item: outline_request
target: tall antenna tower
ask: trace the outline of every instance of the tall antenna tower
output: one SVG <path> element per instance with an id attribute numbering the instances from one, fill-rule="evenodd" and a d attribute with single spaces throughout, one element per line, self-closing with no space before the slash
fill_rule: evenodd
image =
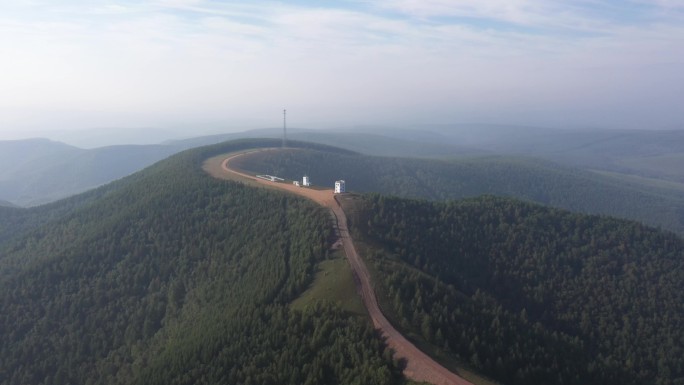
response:
<path id="1" fill-rule="evenodd" d="M 284 149 L 287 145 L 287 140 L 286 121 L 286 111 L 284 108 L 283 113 L 283 133 L 282 146 Z"/>

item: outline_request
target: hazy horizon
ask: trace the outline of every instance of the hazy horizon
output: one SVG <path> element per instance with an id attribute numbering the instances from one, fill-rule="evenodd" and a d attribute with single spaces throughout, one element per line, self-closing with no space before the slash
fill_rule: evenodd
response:
<path id="1" fill-rule="evenodd" d="M 190 127 L 183 128 L 177 127 L 162 128 L 152 127 L 133 127 L 129 128 L 113 127 L 101 127 L 67 130 L 53 130 L 16 132 L 14 136 L 0 138 L 0 142 L 45 139 L 84 149 L 91 149 L 119 145 L 153 145 L 220 135 L 241 135 L 245 137 L 255 136 L 260 137 L 264 132 L 273 131 L 272 137 L 280 137 L 283 127 L 231 128 L 222 128 L 218 126 L 208 126 L 201 129 Z M 570 128 L 475 123 L 465 124 L 420 124 L 408 126 L 364 125 L 331 127 L 327 128 L 288 127 L 288 133 L 294 135 L 308 132 L 347 133 L 373 134 L 389 137 L 401 137 L 402 132 L 408 135 L 440 135 L 459 132 L 460 137 L 479 138 L 484 139 L 497 132 L 502 133 L 510 132 L 514 130 L 521 135 L 529 135 L 533 132 L 547 131 L 560 132 L 576 132 L 645 131 L 657 132 L 684 131 L 684 129 L 673 130 L 657 129 L 646 130 L 625 128 L 576 127 Z"/>
<path id="2" fill-rule="evenodd" d="M 346 1 L 323 4 L 311 1 L 250 3 L 177 0 L 94 2 L 36 0 L 0 4 L 0 42 L 0 71 L 0 140 L 88 130 L 94 127 L 119 127 L 130 131 L 149 129 L 182 137 L 280 126 L 283 108 L 288 108 L 288 122 L 300 128 L 332 128 L 374 125 L 401 127 L 424 124 L 480 123 L 566 128 L 683 129 L 684 116 L 679 112 L 684 85 L 684 4 L 680 1 L 582 1 L 569 4 L 536 0 L 451 2 L 446 0 Z"/>

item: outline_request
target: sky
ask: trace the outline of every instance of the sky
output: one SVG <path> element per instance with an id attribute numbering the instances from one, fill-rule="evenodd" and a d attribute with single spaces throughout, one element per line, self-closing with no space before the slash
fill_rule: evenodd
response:
<path id="1" fill-rule="evenodd" d="M 210 127 L 229 131 L 282 125 L 282 109 L 288 109 L 288 125 L 305 128 L 346 127 L 364 125 L 407 126 L 421 124 L 487 123 L 563 127 L 684 129 L 684 0 L 461 0 L 293 1 L 289 2 L 188 0 L 125 1 L 77 0 L 14 0 L 0 2 L 0 139 L 24 137 L 37 132 L 115 127 L 125 129 L 170 128 L 198 134 Z"/>

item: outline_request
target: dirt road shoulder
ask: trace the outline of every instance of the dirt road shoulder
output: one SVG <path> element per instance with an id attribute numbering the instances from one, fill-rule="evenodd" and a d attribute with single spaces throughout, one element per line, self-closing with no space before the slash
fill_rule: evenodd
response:
<path id="1" fill-rule="evenodd" d="M 257 151 L 273 151 L 278 149 L 262 149 L 230 154 L 213 158 L 205 162 L 204 169 L 215 177 L 241 180 L 290 192 L 310 199 L 321 205 L 330 209 L 335 216 L 337 225 L 347 259 L 357 279 L 357 290 L 361 297 L 374 325 L 386 339 L 386 343 L 395 351 L 395 357 L 406 361 L 405 376 L 415 381 L 422 382 L 427 382 L 437 385 L 473 385 L 471 383 L 451 372 L 416 347 L 394 328 L 380 310 L 368 270 L 364 262 L 357 252 L 348 230 L 346 215 L 337 201 L 332 190 L 318 190 L 301 187 L 292 184 L 275 182 L 258 178 L 230 167 L 230 161 L 238 157 Z"/>

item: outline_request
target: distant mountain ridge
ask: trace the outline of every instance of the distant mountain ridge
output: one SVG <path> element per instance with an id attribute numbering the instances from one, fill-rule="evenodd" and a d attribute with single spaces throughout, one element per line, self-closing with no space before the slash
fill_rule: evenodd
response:
<path id="1" fill-rule="evenodd" d="M 45 139 L 35 139 L 12 141 L 0 141 L 0 162 L 11 166 L 0 171 L 0 198 L 19 206 L 33 206 L 47 203 L 76 194 L 131 174 L 171 155 L 190 148 L 214 144 L 247 137 L 264 138 L 279 137 L 280 131 L 276 129 L 264 129 L 232 134 L 218 135 L 171 141 L 155 145 L 120 145 L 89 149 L 83 149 Z M 446 156 L 469 151 L 455 146 L 436 144 L 417 146 L 413 143 L 405 140 L 370 134 L 345 134 L 295 130 L 290 135 L 290 140 L 301 140 L 343 147 L 356 151 L 372 152 L 382 155 L 392 155 L 399 152 L 415 156 Z"/>
<path id="2" fill-rule="evenodd" d="M 366 319 L 349 315 L 333 304 L 315 304 L 300 312 L 289 306 L 310 284 L 318 262 L 326 258 L 332 234 L 329 214 L 308 201 L 280 192 L 212 178 L 200 168 L 209 157 L 246 149 L 279 146 L 277 139 L 235 141 L 184 151 L 134 174 L 88 192 L 42 206 L 25 209 L 0 207 L 0 364 L 0 384 L 198 384 L 239 383 L 300 384 L 304 383 L 404 385 L 399 366 Z M 684 369 L 681 347 L 684 307 L 682 237 L 628 221 L 573 213 L 506 198 L 487 196 L 460 201 L 434 202 L 370 194 L 360 197 L 350 194 L 342 198 L 351 231 L 364 243 L 364 255 L 374 266 L 382 303 L 402 329 L 468 366 L 510 384 L 680 384 Z M 503 174 L 523 185 L 540 184 L 550 176 L 568 178 L 563 166 L 557 174 L 544 161 L 507 158 L 503 162 L 449 161 L 370 157 L 323 145 L 295 142 L 302 149 L 282 152 L 283 157 L 255 159 L 274 171 L 291 169 L 296 178 L 309 163 L 298 158 L 317 160 L 310 169 L 317 185 L 354 169 L 350 185 L 368 178 L 390 188 L 448 194 L 453 168 L 474 177 L 495 169 L 493 181 L 501 184 Z M 528 173 L 515 162 L 535 164 L 546 173 Z"/>
<path id="3" fill-rule="evenodd" d="M 412 128 L 360 127 L 332 130 L 310 130 L 289 128 L 289 139 L 331 145 L 370 155 L 424 158 L 456 158 L 489 155 L 511 155 L 540 158 L 585 169 L 611 172 L 654 179 L 654 181 L 642 180 L 646 185 L 664 180 L 684 186 L 684 131 L 608 130 L 569 130 L 493 125 L 419 125 Z M 32 206 L 49 202 L 81 192 L 130 174 L 182 150 L 242 138 L 281 138 L 282 128 L 271 128 L 169 141 L 154 145 L 122 145 L 97 148 L 87 150 L 44 139 L 13 141 L 0 141 L 0 159 L 6 167 L 0 170 L 0 199 L 21 206 Z"/>
<path id="4" fill-rule="evenodd" d="M 680 384 L 684 379 L 684 259 L 684 240 L 673 235 L 629 221 L 572 213 L 506 198 L 488 196 L 444 203 L 371 195 L 340 198 L 346 211 L 351 213 L 350 226 L 374 270 L 374 276 L 381 303 L 394 323 L 420 341 L 428 341 L 441 357 L 450 356 L 506 384 L 574 384 L 603 385 Z"/>
<path id="5" fill-rule="evenodd" d="M 684 183 L 684 168 L 680 167 L 684 162 L 684 129 L 676 130 L 651 130 L 551 129 L 536 127 L 493 125 L 444 125 L 442 126 L 422 126 L 418 128 L 440 135 L 443 143 L 459 143 L 464 146 L 500 154 L 522 155 L 553 160 L 557 162 L 588 168 L 659 178 Z"/>
<path id="6" fill-rule="evenodd" d="M 311 282 L 316 263 L 326 257 L 332 229 L 329 214 L 305 199 L 265 189 L 256 189 L 237 182 L 215 179 L 200 169 L 203 161 L 212 156 L 247 148 L 275 146 L 276 140 L 239 141 L 186 151 L 101 188 L 47 205 L 28 209 L 0 209 L 0 384 L 131 384 L 138 385 L 187 384 L 334 384 L 371 383 L 383 385 L 404 385 L 399 366 L 367 320 L 352 316 L 333 305 L 319 304 L 297 312 L 288 306 Z"/>
<path id="7" fill-rule="evenodd" d="M 652 186 L 603 175 L 538 159 L 519 157 L 471 157 L 453 160 L 417 159 L 334 154 L 315 151 L 293 150 L 289 151 L 256 153 L 240 158 L 236 164 L 244 169 L 270 173 L 292 179 L 297 179 L 306 172 L 314 184 L 331 186 L 336 179 L 346 179 L 348 190 L 360 192 L 374 192 L 405 197 L 435 200 L 450 200 L 487 194 L 512 197 L 579 212 L 608 215 L 640 221 L 684 234 L 684 193 L 681 189 L 663 186 Z"/>
<path id="8" fill-rule="evenodd" d="M 123 145 L 87 150 L 43 139 L 20 141 L 0 141 L 0 162 L 9 166 L 0 171 L 0 198 L 18 205 L 34 205 L 43 204 L 93 188 L 137 171 L 180 150 L 178 147 L 155 145 L 145 146 Z"/>

